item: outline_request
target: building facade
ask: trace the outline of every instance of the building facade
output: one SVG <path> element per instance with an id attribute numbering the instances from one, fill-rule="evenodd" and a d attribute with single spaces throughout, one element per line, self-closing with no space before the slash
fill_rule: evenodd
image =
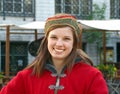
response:
<path id="1" fill-rule="evenodd" d="M 90 15 L 92 15 L 93 5 L 96 4 L 100 6 L 101 8 L 104 3 L 106 6 L 105 13 L 102 15 L 104 15 L 106 20 L 109 19 L 119 19 L 120 17 L 120 1 L 118 0 L 0 0 L 0 24 L 13 24 L 18 25 L 27 23 L 35 21 L 45 21 L 48 17 L 53 15 L 57 13 L 67 13 L 75 15 L 77 18 L 78 19 L 89 19 Z M 10 62 L 9 67 L 10 75 L 14 75 L 20 70 L 24 68 L 27 64 L 31 63 L 34 58 L 28 51 L 28 46 L 31 41 L 35 39 L 34 34 L 31 33 L 35 32 L 33 30 L 13 29 L 11 27 L 10 32 Z M 106 45 L 107 49 L 108 58 L 107 59 L 108 62 L 116 62 L 120 63 L 120 50 L 117 48 L 120 48 L 120 39 L 118 35 L 118 33 L 114 32 L 116 33 L 112 33 Z M 0 27 L 0 70 L 1 72 L 5 72 L 6 68 L 5 62 L 6 52 L 6 28 Z M 87 43 L 84 38 L 83 45 L 84 43 L 83 48 L 90 56 L 94 63 L 94 65 L 96 65 L 100 63 L 101 56 L 99 54 L 98 56 L 98 51 L 96 48 L 96 44 Z M 38 37 L 41 37 L 41 33 L 39 34 L 38 32 Z"/>

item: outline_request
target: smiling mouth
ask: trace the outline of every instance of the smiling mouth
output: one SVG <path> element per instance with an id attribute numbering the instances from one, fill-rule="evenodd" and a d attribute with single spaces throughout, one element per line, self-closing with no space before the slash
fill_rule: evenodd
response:
<path id="1" fill-rule="evenodd" d="M 61 53 L 65 50 L 61 49 L 55 49 L 53 50 L 57 53 Z"/>

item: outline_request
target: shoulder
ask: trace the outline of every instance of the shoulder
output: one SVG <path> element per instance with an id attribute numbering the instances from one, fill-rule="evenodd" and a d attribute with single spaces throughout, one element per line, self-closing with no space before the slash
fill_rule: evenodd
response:
<path id="1" fill-rule="evenodd" d="M 13 77 L 9 83 L 11 85 L 13 85 L 13 82 L 15 86 L 20 86 L 18 85 L 22 86 L 20 85 L 26 83 L 27 80 L 28 82 L 31 78 L 32 73 L 32 69 L 24 69 L 26 70 L 19 71 L 15 77 Z"/>
<path id="2" fill-rule="evenodd" d="M 88 75 L 94 76 L 99 74 L 100 75 L 102 76 L 102 73 L 96 68 L 95 67 L 85 63 L 82 61 L 80 61 L 75 64 L 74 69 L 79 71 L 85 74 L 86 73 Z"/>
<path id="3" fill-rule="evenodd" d="M 5 92 L 8 92 L 6 93 L 5 94 L 25 94 L 24 93 L 26 84 L 28 80 L 29 77 L 30 79 L 30 73 L 31 75 L 32 71 L 31 69 L 26 69 L 28 70 L 23 70 L 18 72 L 16 76 L 11 79 L 7 84 L 8 85 L 4 86 L 0 93 L 0 94 L 4 94 L 4 91 Z M 22 87 L 22 88 L 21 89 L 21 87 Z M 18 91 L 19 91 L 19 92 L 18 93 Z"/>
<path id="4" fill-rule="evenodd" d="M 96 83 L 100 82 L 101 83 L 105 84 L 106 83 L 102 73 L 101 74 L 101 70 L 100 72 L 96 67 L 92 66 L 89 65 L 81 61 L 77 63 L 76 63 L 73 70 L 74 72 L 74 74 L 79 74 L 78 77 L 82 79 L 86 80 L 86 82 L 91 83 L 95 82 Z"/>
<path id="5" fill-rule="evenodd" d="M 18 74 L 26 75 L 27 74 L 31 74 L 32 73 L 32 69 L 23 69 L 23 70 L 18 72 Z"/>
<path id="6" fill-rule="evenodd" d="M 84 61 L 80 61 L 76 63 L 75 64 L 73 68 L 70 76 L 74 79 L 74 83 L 80 83 L 78 84 L 85 88 L 86 93 L 87 92 L 86 94 L 108 94 L 107 91 L 108 91 L 107 88 L 106 82 L 103 77 L 101 72 L 96 68 L 83 62 Z M 101 90 L 102 88 L 102 92 Z"/>
<path id="7" fill-rule="evenodd" d="M 31 76 L 32 74 L 32 69 L 24 69 L 20 71 L 19 71 L 15 77 L 13 78 L 16 79 L 22 79 L 20 80 L 25 79 Z"/>

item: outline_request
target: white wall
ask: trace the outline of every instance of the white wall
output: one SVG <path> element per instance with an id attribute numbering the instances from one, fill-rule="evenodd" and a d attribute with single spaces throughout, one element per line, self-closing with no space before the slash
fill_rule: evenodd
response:
<path id="1" fill-rule="evenodd" d="M 98 44 L 92 44 L 94 43 L 90 44 L 92 43 L 87 43 L 86 47 L 87 45 L 86 51 L 89 56 L 93 62 L 94 65 L 98 65 L 100 62 L 100 58 L 98 54 L 97 45 Z"/>
<path id="2" fill-rule="evenodd" d="M 44 21 L 50 16 L 55 14 L 55 10 L 54 3 L 56 1 L 52 0 L 36 0 L 36 20 Z"/>

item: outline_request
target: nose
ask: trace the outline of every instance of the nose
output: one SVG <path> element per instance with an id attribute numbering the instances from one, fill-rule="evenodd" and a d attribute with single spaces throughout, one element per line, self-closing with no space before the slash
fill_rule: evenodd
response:
<path id="1" fill-rule="evenodd" d="M 63 41 L 60 39 L 59 38 L 56 42 L 57 47 L 58 46 L 62 46 L 63 45 Z"/>

